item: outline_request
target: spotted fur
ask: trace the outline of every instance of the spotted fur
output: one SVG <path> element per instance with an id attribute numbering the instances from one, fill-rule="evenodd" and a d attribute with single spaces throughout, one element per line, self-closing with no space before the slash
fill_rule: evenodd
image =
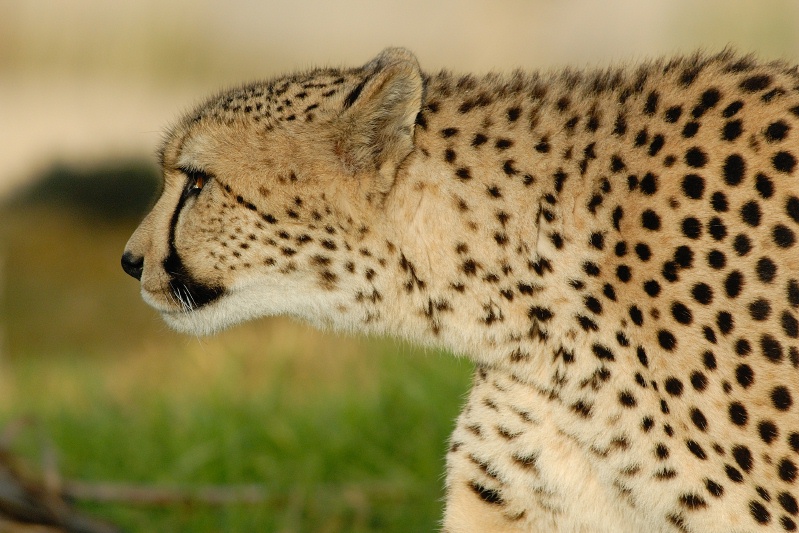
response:
<path id="1" fill-rule="evenodd" d="M 446 532 L 739 532 L 796 531 L 799 518 L 799 167 L 799 74 L 793 65 L 761 62 L 729 52 L 681 57 L 610 70 L 476 76 L 422 73 L 410 52 L 391 48 L 360 69 L 321 69 L 245 86 L 212 98 L 171 129 L 161 153 L 165 184 L 161 198 L 128 243 L 122 266 L 142 281 L 142 294 L 176 329 L 204 334 L 256 316 L 285 314 L 339 329 L 398 335 L 461 353 L 476 362 L 474 385 L 449 444 L 445 525 Z"/>

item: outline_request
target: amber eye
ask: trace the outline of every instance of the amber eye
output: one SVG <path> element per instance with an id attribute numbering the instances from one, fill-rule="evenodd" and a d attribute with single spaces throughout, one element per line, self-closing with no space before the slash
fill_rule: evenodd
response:
<path id="1" fill-rule="evenodd" d="M 202 189 L 205 184 L 207 177 L 203 174 L 198 173 L 191 177 L 192 181 L 191 182 L 190 189 L 193 191 L 198 191 Z"/>
<path id="2" fill-rule="evenodd" d="M 196 195 L 202 190 L 212 177 L 212 176 L 205 172 L 186 168 L 181 168 L 181 170 L 187 177 L 186 185 L 184 190 L 184 194 L 191 195 Z"/>

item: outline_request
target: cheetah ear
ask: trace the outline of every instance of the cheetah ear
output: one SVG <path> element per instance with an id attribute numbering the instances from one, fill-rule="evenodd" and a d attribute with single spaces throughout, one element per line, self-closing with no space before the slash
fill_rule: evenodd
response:
<path id="1" fill-rule="evenodd" d="M 377 172 L 378 178 L 371 190 L 383 194 L 387 193 L 393 185 L 397 168 L 413 149 L 414 124 L 421 107 L 423 88 L 422 76 L 415 56 L 403 48 L 388 48 L 363 67 L 365 79 L 347 95 L 343 104 L 344 110 L 340 116 L 340 128 L 337 133 L 336 152 L 349 170 L 356 172 Z"/>

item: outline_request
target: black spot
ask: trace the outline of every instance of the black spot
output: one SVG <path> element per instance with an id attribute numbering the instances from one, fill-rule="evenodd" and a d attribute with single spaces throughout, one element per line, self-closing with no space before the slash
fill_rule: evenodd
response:
<path id="1" fill-rule="evenodd" d="M 737 354 L 743 357 L 751 353 L 751 346 L 748 340 L 741 338 L 736 343 L 735 349 Z"/>
<path id="2" fill-rule="evenodd" d="M 784 311 L 781 317 L 781 323 L 784 333 L 790 338 L 795 338 L 799 337 L 799 323 L 795 317 L 788 311 Z"/>
<path id="3" fill-rule="evenodd" d="M 474 147 L 478 147 L 483 144 L 487 142 L 488 139 L 487 136 L 481 133 L 477 133 L 473 138 L 470 144 Z"/>
<path id="4" fill-rule="evenodd" d="M 734 321 L 732 315 L 726 311 L 722 311 L 717 314 L 717 325 L 722 333 L 726 335 L 731 332 L 734 327 Z"/>
<path id="5" fill-rule="evenodd" d="M 797 476 L 797 466 L 789 459 L 786 458 L 781 460 L 778 466 L 778 471 L 779 475 L 782 480 L 790 483 L 794 482 Z"/>
<path id="6" fill-rule="evenodd" d="M 744 79 L 740 84 L 740 88 L 748 92 L 756 92 L 762 90 L 766 88 L 771 84 L 771 80 L 770 76 L 766 75 L 757 75 Z"/>
<path id="7" fill-rule="evenodd" d="M 743 205 L 740 211 L 741 219 L 747 224 L 753 227 L 757 227 L 761 221 L 761 212 L 759 204 L 756 201 L 752 200 Z"/>
<path id="8" fill-rule="evenodd" d="M 722 192 L 718 191 L 713 194 L 711 200 L 711 204 L 714 210 L 718 212 L 726 212 L 728 209 L 728 205 L 726 197 Z"/>
<path id="9" fill-rule="evenodd" d="M 585 300 L 585 306 L 591 311 L 596 314 L 602 314 L 602 306 L 599 300 L 592 296 L 588 296 Z"/>
<path id="10" fill-rule="evenodd" d="M 462 265 L 462 269 L 465 274 L 470 275 L 475 275 L 477 267 L 477 263 L 472 259 L 467 259 L 469 260 L 464 261 Z"/>
<path id="11" fill-rule="evenodd" d="M 696 442 L 692 440 L 686 441 L 686 445 L 689 450 L 693 454 L 698 458 L 702 460 L 706 460 L 707 456 L 705 452 L 701 446 Z"/>
<path id="12" fill-rule="evenodd" d="M 724 491 L 723 487 L 714 481 L 709 479 L 705 479 L 705 484 L 706 488 L 710 494 L 717 498 L 723 496 Z"/>
<path id="13" fill-rule="evenodd" d="M 631 278 L 631 270 L 629 266 L 625 265 L 619 265 L 616 270 L 616 274 L 618 279 L 624 283 L 628 282 Z"/>
<path id="14" fill-rule="evenodd" d="M 619 395 L 619 402 L 622 406 L 630 408 L 634 407 L 638 404 L 635 398 L 629 391 L 622 391 Z"/>
<path id="15" fill-rule="evenodd" d="M 799 283 L 795 279 L 791 279 L 788 283 L 786 289 L 788 301 L 791 306 L 795 308 L 799 306 Z"/>
<path id="16" fill-rule="evenodd" d="M 699 127 L 698 123 L 694 121 L 691 121 L 686 123 L 684 127 L 682 132 L 682 136 L 686 138 L 691 138 L 695 136 L 698 131 Z"/>
<path id="17" fill-rule="evenodd" d="M 641 214 L 642 226 L 645 228 L 652 231 L 658 231 L 660 228 L 660 218 L 658 214 L 651 209 L 647 209 Z"/>
<path id="18" fill-rule="evenodd" d="M 643 285 L 645 292 L 651 297 L 655 297 L 659 295 L 661 288 L 658 282 L 654 280 L 647 280 Z"/>
<path id="19" fill-rule="evenodd" d="M 733 248 L 739 256 L 744 256 L 748 254 L 752 249 L 752 245 L 750 239 L 744 234 L 740 234 L 735 237 L 733 244 Z"/>
<path id="20" fill-rule="evenodd" d="M 457 169 L 455 173 L 458 178 L 462 180 L 468 180 L 472 177 L 469 169 L 464 167 L 462 167 Z"/>
<path id="21" fill-rule="evenodd" d="M 650 196 L 656 193 L 658 189 L 658 177 L 651 173 L 647 173 L 644 177 L 640 182 L 640 188 L 643 193 Z"/>
<path id="22" fill-rule="evenodd" d="M 634 145 L 638 147 L 642 146 L 648 142 L 648 133 L 646 129 L 641 129 L 637 134 L 634 141 Z"/>
<path id="23" fill-rule="evenodd" d="M 753 464 L 753 458 L 751 452 L 746 446 L 737 445 L 732 448 L 732 454 L 734 458 L 740 467 L 745 472 L 749 473 L 751 471 Z"/>
<path id="24" fill-rule="evenodd" d="M 577 318 L 578 322 L 584 331 L 598 331 L 598 325 L 592 320 L 585 316 L 579 315 L 575 318 Z"/>
<path id="25" fill-rule="evenodd" d="M 730 465 L 725 465 L 725 471 L 729 478 L 731 480 L 737 483 L 741 483 L 743 481 L 743 477 L 739 470 Z"/>
<path id="26" fill-rule="evenodd" d="M 761 336 L 760 343 L 761 351 L 764 357 L 765 357 L 772 362 L 777 363 L 783 359 L 783 348 L 779 341 L 769 334 L 765 334 Z"/>
<path id="27" fill-rule="evenodd" d="M 521 113 L 521 109 L 518 107 L 512 107 L 507 110 L 507 118 L 509 122 L 515 122 L 519 117 Z"/>
<path id="28" fill-rule="evenodd" d="M 673 316 L 676 321 L 682 324 L 690 324 L 693 318 L 691 312 L 689 308 L 683 304 L 679 302 L 675 302 L 672 306 L 671 310 Z"/>
<path id="29" fill-rule="evenodd" d="M 766 320 L 769 316 L 771 312 L 771 308 L 770 303 L 765 299 L 761 298 L 750 303 L 749 308 L 749 313 L 753 320 L 760 321 Z"/>
<path id="30" fill-rule="evenodd" d="M 677 341 L 674 335 L 670 331 L 666 330 L 660 330 L 658 333 L 658 342 L 662 348 L 668 351 L 673 351 L 677 345 Z"/>
<path id="31" fill-rule="evenodd" d="M 502 139 L 498 139 L 495 143 L 495 147 L 499 150 L 505 150 L 509 148 L 513 145 L 513 141 L 503 138 Z"/>
<path id="32" fill-rule="evenodd" d="M 708 110 L 716 106 L 721 97 L 720 93 L 716 88 L 711 88 L 702 93 L 699 104 L 691 111 L 694 118 L 699 118 Z"/>
<path id="33" fill-rule="evenodd" d="M 678 272 L 678 268 L 677 264 L 673 261 L 668 261 L 663 264 L 663 267 L 661 273 L 664 278 L 665 279 L 670 282 L 675 282 L 679 279 Z"/>
<path id="34" fill-rule="evenodd" d="M 672 106 L 665 111 L 664 116 L 664 120 L 669 123 L 674 123 L 678 121 L 682 113 L 682 108 L 679 106 Z"/>
<path id="35" fill-rule="evenodd" d="M 707 507 L 707 503 L 702 497 L 697 494 L 691 493 L 682 494 L 679 499 L 681 505 L 685 507 L 690 510 L 694 510 L 701 509 Z"/>
<path id="36" fill-rule="evenodd" d="M 776 275 L 777 267 L 775 263 L 770 259 L 766 257 L 762 257 L 756 264 L 756 273 L 760 281 L 764 283 L 768 283 L 772 282 Z"/>
<path id="37" fill-rule="evenodd" d="M 603 233 L 595 232 L 590 235 L 589 242 L 590 246 L 599 250 L 604 250 L 604 238 Z"/>
<path id="38" fill-rule="evenodd" d="M 688 174 L 683 178 L 682 187 L 685 196 L 692 199 L 701 199 L 703 195 L 705 186 L 705 180 L 701 176 L 694 174 Z"/>
<path id="39" fill-rule="evenodd" d="M 591 413 L 592 405 L 586 403 L 582 401 L 578 401 L 571 406 L 572 410 L 576 412 L 579 415 L 584 418 L 591 418 Z"/>
<path id="40" fill-rule="evenodd" d="M 708 381 L 704 374 L 700 372 L 696 371 L 691 374 L 691 378 L 690 378 L 693 388 L 698 391 L 703 391 L 707 386 Z"/>
<path id="41" fill-rule="evenodd" d="M 653 137 L 652 141 L 649 147 L 648 154 L 653 157 L 657 155 L 665 144 L 665 140 L 663 135 L 658 134 Z"/>
<path id="42" fill-rule="evenodd" d="M 772 161 L 775 170 L 785 173 L 792 173 L 796 165 L 796 159 L 790 152 L 780 151 L 773 156 Z"/>
<path id="43" fill-rule="evenodd" d="M 641 261 L 646 262 L 651 258 L 651 251 L 648 245 L 644 243 L 638 243 L 635 247 L 635 251 Z"/>
<path id="44" fill-rule="evenodd" d="M 747 424 L 748 420 L 748 414 L 746 409 L 740 402 L 734 402 L 729 405 L 728 412 L 730 420 L 732 423 L 738 426 L 743 426 Z"/>
<path id="45" fill-rule="evenodd" d="M 690 412 L 691 419 L 695 426 L 702 431 L 706 431 L 708 427 L 708 422 L 704 414 L 698 408 L 693 408 Z"/>
<path id="46" fill-rule="evenodd" d="M 599 344 L 592 344 L 592 350 L 594 354 L 597 358 L 601 360 L 605 360 L 614 361 L 615 357 L 613 353 L 610 349 L 603 345 Z"/>
<path id="47" fill-rule="evenodd" d="M 789 390 L 784 386 L 777 386 L 772 389 L 771 396 L 772 403 L 777 410 L 784 411 L 788 410 L 792 405 L 793 401 Z"/>
<path id="48" fill-rule="evenodd" d="M 547 322 L 554 316 L 551 310 L 545 307 L 539 306 L 532 306 L 528 311 L 528 315 L 531 319 L 534 318 L 542 322 Z"/>
<path id="49" fill-rule="evenodd" d="M 771 124 L 766 128 L 765 132 L 765 136 L 768 142 L 775 142 L 783 140 L 786 136 L 789 130 L 790 130 L 790 126 L 784 121 L 780 120 Z"/>
<path id="50" fill-rule="evenodd" d="M 682 234 L 691 239 L 698 239 L 701 235 L 702 227 L 701 222 L 697 219 L 693 217 L 688 217 L 683 220 L 682 225 Z"/>
<path id="51" fill-rule="evenodd" d="M 744 388 L 751 386 L 754 381 L 754 373 L 752 369 L 749 365 L 745 364 L 740 364 L 736 369 L 736 379 L 739 384 Z"/>
<path id="52" fill-rule="evenodd" d="M 441 130 L 441 135 L 445 138 L 449 138 L 454 136 L 459 132 L 459 128 L 449 127 Z"/>
<path id="53" fill-rule="evenodd" d="M 624 257 L 627 253 L 627 245 L 625 241 L 620 241 L 618 242 L 617 242 L 614 248 L 615 255 L 619 257 Z"/>
<path id="54" fill-rule="evenodd" d="M 589 261 L 585 261 L 582 266 L 584 272 L 588 275 L 594 277 L 598 276 L 600 274 L 600 270 L 598 266 L 594 263 Z"/>
<path id="55" fill-rule="evenodd" d="M 688 87 L 693 84 L 700 71 L 700 69 L 696 67 L 689 67 L 682 72 L 680 76 L 680 82 L 684 87 Z"/>
<path id="56" fill-rule="evenodd" d="M 705 366 L 708 370 L 713 370 L 716 368 L 717 364 L 715 356 L 712 351 L 705 351 L 703 354 L 703 362 Z"/>
<path id="57" fill-rule="evenodd" d="M 550 150 L 550 145 L 546 137 L 540 140 L 540 142 L 535 145 L 534 149 L 540 153 L 548 153 Z"/>
<path id="58" fill-rule="evenodd" d="M 742 101 L 738 100 L 730 104 L 724 109 L 722 113 L 724 118 L 729 118 L 733 116 L 738 113 L 738 112 L 744 105 Z"/>
<path id="59" fill-rule="evenodd" d="M 758 425 L 758 431 L 762 440 L 767 444 L 771 444 L 778 436 L 778 430 L 776 426 L 773 422 L 769 421 L 761 421 Z"/>
<path id="60" fill-rule="evenodd" d="M 506 175 L 510 176 L 518 174 L 519 172 L 514 166 L 515 161 L 511 159 L 507 160 L 503 163 L 503 171 L 504 171 Z"/>
<path id="61" fill-rule="evenodd" d="M 723 252 L 717 250 L 713 250 L 709 252 L 707 258 L 709 266 L 717 270 L 724 268 L 726 265 L 726 258 Z"/>
<path id="62" fill-rule="evenodd" d="M 799 504 L 794 496 L 786 492 L 781 492 L 778 497 L 778 501 L 785 511 L 793 515 L 799 514 Z M 794 522 L 791 520 L 789 525 L 786 525 L 785 519 L 788 517 L 783 517 L 783 528 L 787 531 L 795 531 L 796 527 Z"/>
<path id="63" fill-rule="evenodd" d="M 635 325 L 640 326 L 643 324 L 643 314 L 641 310 L 636 306 L 634 305 L 629 308 L 629 314 L 631 319 Z"/>
<path id="64" fill-rule="evenodd" d="M 722 139 L 726 141 L 733 141 L 741 135 L 743 131 L 742 125 L 742 121 L 738 119 L 726 122 L 722 130 Z"/>
<path id="65" fill-rule="evenodd" d="M 749 502 L 750 515 L 759 523 L 762 524 L 767 524 L 770 522 L 771 518 L 769 511 L 761 504 L 757 501 L 753 500 Z"/>
<path id="66" fill-rule="evenodd" d="M 710 221 L 708 225 L 709 232 L 714 240 L 718 241 L 722 240 L 726 237 L 727 233 L 727 229 L 721 219 L 717 217 L 713 217 Z"/>
<path id="67" fill-rule="evenodd" d="M 796 239 L 794 232 L 786 226 L 781 224 L 778 224 L 773 227 L 772 236 L 776 245 L 782 248 L 789 248 L 795 243 Z"/>
<path id="68" fill-rule="evenodd" d="M 614 210 L 612 214 L 612 219 L 613 225 L 616 230 L 620 230 L 620 222 L 623 217 L 623 210 L 621 206 L 617 206 Z"/>
<path id="69" fill-rule="evenodd" d="M 659 97 L 658 93 L 655 91 L 651 91 L 648 96 L 644 108 L 644 113 L 650 116 L 656 114 Z"/>
<path id="70" fill-rule="evenodd" d="M 472 491 L 486 503 L 494 505 L 504 505 L 504 501 L 501 494 L 498 490 L 488 488 L 474 481 L 468 484 Z"/>
<path id="71" fill-rule="evenodd" d="M 767 176 L 759 172 L 756 177 L 756 189 L 760 195 L 764 199 L 768 199 L 773 195 L 774 191 L 773 183 L 771 179 Z"/>
<path id="72" fill-rule="evenodd" d="M 726 158 L 723 168 L 724 179 L 727 184 L 731 186 L 737 186 L 743 179 L 745 172 L 745 160 L 738 154 L 732 154 Z"/>
<path id="73" fill-rule="evenodd" d="M 701 168 L 705 166 L 707 162 L 707 156 L 704 151 L 697 147 L 693 147 L 686 152 L 685 156 L 685 160 L 686 164 L 694 168 Z"/>
<path id="74" fill-rule="evenodd" d="M 693 253 L 691 249 L 687 246 L 682 245 L 677 248 L 674 253 L 674 262 L 680 267 L 686 269 L 692 267 L 693 257 Z"/>
<path id="75" fill-rule="evenodd" d="M 671 395 L 677 397 L 681 396 L 683 391 L 683 386 L 682 382 L 678 379 L 674 377 L 671 377 L 666 380 L 664 385 L 667 392 Z"/>

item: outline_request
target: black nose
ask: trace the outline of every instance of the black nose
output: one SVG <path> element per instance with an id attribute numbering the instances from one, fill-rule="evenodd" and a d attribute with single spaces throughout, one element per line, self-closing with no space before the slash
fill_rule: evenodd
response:
<path id="1" fill-rule="evenodd" d="M 143 270 L 144 258 L 135 256 L 132 252 L 127 251 L 122 254 L 121 263 L 122 267 L 125 272 L 140 281 Z"/>

